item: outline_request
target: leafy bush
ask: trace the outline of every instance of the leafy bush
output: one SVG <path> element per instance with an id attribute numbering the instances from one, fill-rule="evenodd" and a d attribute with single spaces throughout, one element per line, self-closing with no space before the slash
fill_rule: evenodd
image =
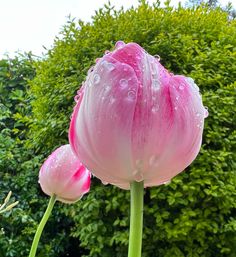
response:
<path id="1" fill-rule="evenodd" d="M 90 66 L 94 64 L 96 58 L 102 56 L 105 50 L 112 48 L 118 39 L 126 42 L 135 41 L 145 48 L 152 55 L 157 54 L 161 56 L 161 63 L 173 72 L 187 75 L 195 79 L 201 90 L 204 103 L 209 109 L 209 116 L 206 121 L 201 152 L 195 161 L 185 172 L 173 179 L 170 184 L 145 190 L 143 256 L 174 257 L 233 257 L 236 253 L 236 209 L 235 148 L 236 136 L 235 131 L 236 57 L 236 23 L 234 19 L 228 19 L 227 13 L 218 8 L 212 9 L 202 6 L 194 8 L 182 8 L 174 9 L 167 5 L 161 9 L 158 4 L 150 6 L 143 1 L 139 7 L 128 10 L 115 11 L 111 6 L 107 6 L 96 13 L 91 24 L 73 20 L 69 20 L 62 31 L 60 37 L 55 40 L 54 46 L 43 60 L 34 63 L 36 75 L 30 83 L 30 94 L 33 114 L 28 123 L 30 130 L 28 134 L 27 147 L 36 160 L 21 164 L 22 179 L 18 181 L 18 187 L 24 188 L 24 194 L 31 203 L 24 208 L 28 222 L 25 234 L 32 234 L 31 226 L 42 213 L 41 198 L 37 197 L 36 181 L 26 176 L 33 170 L 33 175 L 37 173 L 39 162 L 56 147 L 66 142 L 71 113 L 74 105 L 73 97 L 83 81 Z M 104 187 L 94 178 L 91 192 L 77 204 L 70 206 L 60 205 L 61 209 L 56 211 L 46 232 L 48 238 L 57 238 L 50 244 L 45 238 L 46 246 L 41 246 L 41 255 L 48 256 L 58 256 L 59 252 L 71 250 L 73 256 L 80 254 L 84 256 L 103 257 L 113 256 L 120 257 L 126 256 L 128 240 L 129 208 L 129 193 L 109 185 Z M 21 236 L 14 244 L 20 247 L 28 243 L 26 237 Z M 59 226 L 58 230 L 62 233 L 57 236 L 53 230 L 56 221 Z M 63 243 L 61 249 L 57 249 L 60 239 Z M 70 237 L 63 238 L 70 229 Z M 17 224 L 16 220 L 11 224 L 11 228 Z M 19 251 L 16 256 L 25 256 Z M 4 115 L 8 115 L 8 111 L 4 111 Z M 23 173 L 24 168 L 29 172 Z M 79 243 L 81 252 L 78 248 Z"/>
<path id="2" fill-rule="evenodd" d="M 0 61 L 0 204 L 11 189 L 14 195 L 13 199 L 18 200 L 19 204 L 11 212 L 7 212 L 1 215 L 0 220 L 0 226 L 1 230 L 0 237 L 0 257 L 28 256 L 32 240 L 38 223 L 41 218 L 46 207 L 46 198 L 40 193 L 37 181 L 39 165 L 42 163 L 43 155 L 35 155 L 34 150 L 26 146 L 28 128 L 31 123 L 31 108 L 30 101 L 33 97 L 27 94 L 28 80 L 34 77 L 35 71 L 32 65 L 34 61 L 30 55 L 20 55 L 14 59 L 6 58 Z M 59 215 L 59 208 L 57 207 L 54 212 L 55 216 L 54 220 L 50 220 L 45 232 L 38 252 L 38 256 L 57 256 L 66 249 L 68 242 L 65 231 L 70 221 L 63 219 L 63 215 Z"/>

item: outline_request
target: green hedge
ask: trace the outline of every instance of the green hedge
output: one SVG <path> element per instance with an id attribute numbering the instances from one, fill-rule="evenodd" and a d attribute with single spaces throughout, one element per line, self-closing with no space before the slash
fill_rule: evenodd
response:
<path id="1" fill-rule="evenodd" d="M 8 57 L 0 61 L 0 205 L 10 190 L 13 192 L 12 202 L 17 199 L 20 203 L 11 211 L 0 215 L 0 257 L 24 257 L 28 255 L 35 231 L 38 223 L 43 214 L 47 200 L 39 188 L 38 183 L 38 170 L 43 160 L 44 156 L 40 154 L 36 155 L 33 149 L 28 147 L 27 139 L 28 141 L 27 133 L 32 122 L 31 119 L 32 110 L 30 103 L 32 96 L 27 93 L 28 87 L 28 80 L 31 80 L 35 75 L 35 71 L 33 67 L 34 60 L 30 54 L 24 55 L 19 54 L 16 58 L 12 59 Z M 68 227 L 72 221 L 64 216 L 61 212 L 58 205 L 54 211 L 54 218 L 48 224 L 38 250 L 38 257 L 54 257 L 67 250 L 69 238 L 66 236 L 69 232 Z"/>
<path id="2" fill-rule="evenodd" d="M 157 54 L 161 56 L 161 63 L 174 73 L 184 74 L 195 79 L 202 93 L 204 103 L 209 109 L 209 116 L 206 120 L 203 142 L 200 154 L 195 161 L 185 172 L 173 179 L 170 184 L 145 190 L 143 257 L 232 257 L 236 255 L 236 200 L 235 153 L 236 134 L 235 130 L 236 64 L 236 21 L 228 18 L 228 14 L 219 8 L 211 9 L 204 7 L 172 9 L 169 5 L 162 9 L 158 5 L 150 6 L 143 1 L 139 7 L 124 11 L 116 11 L 109 5 L 96 13 L 91 24 L 69 20 L 61 32 L 60 38 L 55 39 L 54 46 L 43 60 L 35 62 L 36 75 L 30 83 L 30 94 L 33 114 L 28 135 L 27 147 L 34 150 L 36 156 L 47 156 L 54 148 L 68 141 L 67 136 L 70 119 L 74 104 L 73 98 L 84 79 L 90 66 L 94 64 L 97 57 L 101 57 L 106 49 L 112 49 L 117 40 L 137 42 L 153 55 Z M 59 225 L 65 222 L 69 223 L 66 230 L 62 228 L 62 233 L 70 233 L 70 238 L 61 238 L 62 246 L 61 252 L 80 248 L 81 252 L 75 250 L 70 256 L 113 257 L 124 257 L 127 253 L 129 216 L 129 193 L 109 185 L 105 186 L 93 178 L 91 192 L 75 205 L 60 205 L 60 210 L 52 222 L 60 220 Z M 41 215 L 43 209 L 36 199 L 34 212 L 38 206 L 37 216 Z M 50 256 L 58 256 L 57 246 L 50 245 L 54 251 Z M 51 231 L 48 235 L 52 237 L 57 236 Z M 34 173 L 39 172 L 36 167 Z"/>

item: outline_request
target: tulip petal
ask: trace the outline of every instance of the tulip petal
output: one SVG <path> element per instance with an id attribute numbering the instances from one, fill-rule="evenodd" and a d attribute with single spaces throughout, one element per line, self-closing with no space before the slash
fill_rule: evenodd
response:
<path id="1" fill-rule="evenodd" d="M 85 90 L 83 100 L 80 106 L 76 107 L 71 124 L 70 131 L 70 142 L 79 158 L 83 159 L 83 164 L 98 176 L 103 181 L 115 184 L 118 183 L 127 183 L 128 178 L 132 179 L 131 171 L 133 170 L 132 163 L 131 141 L 132 123 L 137 97 L 138 89 L 138 83 L 135 72 L 129 65 L 121 63 L 110 57 L 106 56 L 98 62 L 94 71 L 90 73 L 85 83 Z M 126 178 L 124 181 L 124 175 Z"/>

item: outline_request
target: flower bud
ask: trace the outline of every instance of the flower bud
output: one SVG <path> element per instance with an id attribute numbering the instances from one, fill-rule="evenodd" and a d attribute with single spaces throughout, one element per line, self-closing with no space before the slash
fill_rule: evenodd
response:
<path id="1" fill-rule="evenodd" d="M 73 152 L 69 144 L 60 147 L 55 150 L 47 159 L 42 166 L 39 173 L 39 182 L 43 192 L 50 196 L 56 195 L 57 199 L 63 202 L 67 203 L 71 203 L 75 202 L 80 199 L 83 195 L 89 191 L 90 187 L 90 180 L 91 176 L 89 171 L 83 166 L 77 156 Z"/>

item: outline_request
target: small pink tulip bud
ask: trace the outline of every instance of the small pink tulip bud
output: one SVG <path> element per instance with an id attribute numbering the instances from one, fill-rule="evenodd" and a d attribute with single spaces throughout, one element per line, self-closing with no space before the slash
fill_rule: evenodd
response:
<path id="1" fill-rule="evenodd" d="M 55 150 L 47 159 L 42 166 L 39 173 L 39 182 L 43 192 L 50 196 L 56 195 L 57 199 L 63 202 L 67 203 L 71 203 L 75 202 L 80 199 L 83 195 L 89 191 L 90 187 L 90 180 L 91 176 L 89 171 L 83 166 L 77 156 L 73 152 L 69 144 L 60 147 Z"/>
<path id="2" fill-rule="evenodd" d="M 69 136 L 71 147 L 83 164 L 91 170 L 93 174 L 106 183 L 110 183 L 127 189 L 132 181 L 144 181 L 145 186 L 154 186 L 166 183 L 183 170 L 195 159 L 200 149 L 202 138 L 204 119 L 208 114 L 203 105 L 199 89 L 191 78 L 169 73 L 159 62 L 160 57 L 151 56 L 145 50 L 135 43 L 126 44 L 118 42 L 114 51 L 106 53 L 96 64 L 93 69 L 88 75 L 81 91 L 81 96 L 74 109 L 70 126 Z"/>

